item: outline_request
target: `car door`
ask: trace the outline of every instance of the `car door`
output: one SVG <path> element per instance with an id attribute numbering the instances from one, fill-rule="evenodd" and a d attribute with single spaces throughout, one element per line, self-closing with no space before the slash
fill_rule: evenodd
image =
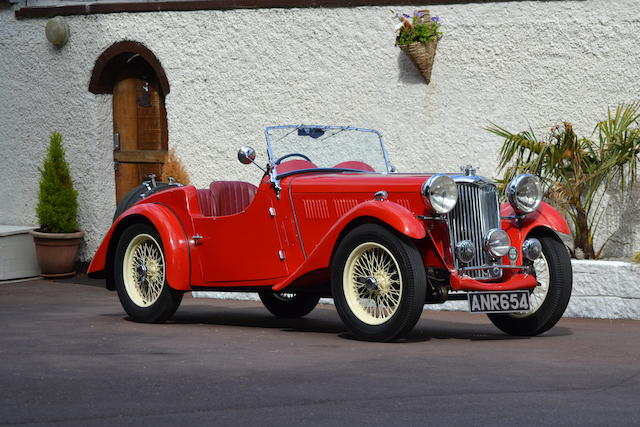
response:
<path id="1" fill-rule="evenodd" d="M 261 185 L 254 199 L 245 211 L 233 215 L 193 218 L 194 227 L 197 233 L 202 236 L 201 243 L 193 255 L 198 256 L 203 279 L 212 286 L 232 286 L 238 282 L 257 281 L 285 277 L 288 273 L 287 266 L 275 216 L 274 191 Z M 237 285 L 251 285 L 245 283 Z"/>

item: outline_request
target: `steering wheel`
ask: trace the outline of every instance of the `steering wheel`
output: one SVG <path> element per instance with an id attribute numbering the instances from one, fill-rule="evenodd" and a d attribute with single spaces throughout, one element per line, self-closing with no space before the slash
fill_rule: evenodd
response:
<path id="1" fill-rule="evenodd" d="M 289 153 L 277 159 L 274 163 L 276 165 L 278 165 L 284 160 L 291 157 L 300 157 L 306 160 L 307 161 L 311 162 L 310 158 L 303 154 L 297 153 Z"/>

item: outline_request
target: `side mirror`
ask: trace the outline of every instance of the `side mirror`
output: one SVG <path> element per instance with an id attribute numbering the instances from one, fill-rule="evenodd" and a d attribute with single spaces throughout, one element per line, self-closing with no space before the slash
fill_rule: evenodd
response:
<path id="1" fill-rule="evenodd" d="M 239 161 L 243 164 L 248 164 L 253 163 L 256 157 L 256 153 L 254 149 L 248 146 L 244 146 L 239 149 L 237 156 Z"/>

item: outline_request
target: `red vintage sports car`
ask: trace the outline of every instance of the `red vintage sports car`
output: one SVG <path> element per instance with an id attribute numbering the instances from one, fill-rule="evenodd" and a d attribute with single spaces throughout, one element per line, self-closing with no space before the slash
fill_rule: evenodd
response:
<path id="1" fill-rule="evenodd" d="M 255 162 L 255 151 L 249 147 L 240 148 L 238 159 L 245 164 L 253 163 L 265 172 L 258 186 L 240 181 L 215 181 L 207 188 L 148 182 L 132 191 L 119 207 L 113 224 L 90 264 L 89 275 L 106 278 L 107 288 L 115 290 L 130 319 L 141 322 L 163 322 L 175 313 L 185 291 L 203 290 L 257 292 L 268 311 L 279 317 L 301 317 L 312 311 L 321 297 L 332 297 L 341 319 L 353 334 L 365 340 L 386 341 L 397 340 L 413 328 L 425 305 L 460 299 L 468 300 L 470 312 L 485 313 L 498 328 L 511 335 L 538 335 L 557 324 L 567 306 L 573 285 L 569 254 L 562 240 L 571 231 L 559 213 L 543 201 L 539 178 L 526 174 L 516 177 L 507 188 L 508 203 L 499 204 L 496 186 L 467 165 L 460 174 L 397 173 L 390 163 L 379 131 L 349 127 L 292 125 L 266 128 L 268 163 L 264 169 Z"/>

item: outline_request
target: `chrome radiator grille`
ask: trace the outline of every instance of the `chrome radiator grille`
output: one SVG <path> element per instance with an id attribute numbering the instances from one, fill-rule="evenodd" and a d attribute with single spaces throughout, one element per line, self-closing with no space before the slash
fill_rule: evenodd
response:
<path id="1" fill-rule="evenodd" d="M 458 183 L 457 186 L 459 194 L 458 202 L 449 215 L 449 229 L 453 249 L 459 241 L 468 240 L 473 242 L 475 249 L 475 257 L 470 263 L 462 265 L 454 255 L 456 269 L 467 266 L 471 267 L 486 266 L 490 264 L 490 258 L 483 246 L 483 239 L 488 230 L 500 227 L 500 221 L 498 200 L 496 187 L 492 184 Z M 501 276 L 495 275 L 491 269 L 485 270 L 474 270 L 466 272 L 470 276 L 477 279 L 489 279 Z"/>

